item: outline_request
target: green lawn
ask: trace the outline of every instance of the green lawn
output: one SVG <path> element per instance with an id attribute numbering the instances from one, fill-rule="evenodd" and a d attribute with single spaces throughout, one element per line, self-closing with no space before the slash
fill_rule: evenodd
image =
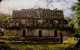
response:
<path id="1" fill-rule="evenodd" d="M 76 39 L 78 38 L 72 37 L 64 37 L 64 39 L 63 44 L 44 44 L 34 45 L 24 44 L 20 43 L 22 44 L 16 44 L 6 43 L 6 46 L 11 46 L 9 47 L 15 50 L 78 50 L 75 48 L 75 44 L 76 45 L 78 40 Z M 8 42 L 10 41 L 4 40 L 0 40 L 0 41 L 4 41 Z M 22 42 L 20 41 L 12 41 L 15 42 Z M 5 38 L 5 37 L 4 36 L 4 38 Z M 75 39 L 75 40 L 74 41 L 74 39 Z"/>

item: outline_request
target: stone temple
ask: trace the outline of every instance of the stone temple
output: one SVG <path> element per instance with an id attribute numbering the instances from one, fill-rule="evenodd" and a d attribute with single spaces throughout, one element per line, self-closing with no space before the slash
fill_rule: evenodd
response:
<path id="1" fill-rule="evenodd" d="M 13 17 L 9 18 L 8 23 L 5 28 L 4 31 L 4 36 L 23 36 L 38 37 L 59 37 L 60 36 L 60 32 L 61 34 L 62 32 L 63 36 L 69 36 L 72 32 L 69 27 L 68 24 L 69 23 L 65 20 L 64 19 L 64 15 L 62 10 L 53 9 L 55 10 L 45 9 L 40 8 L 36 9 L 27 9 L 17 10 L 13 10 L 12 16 Z"/>

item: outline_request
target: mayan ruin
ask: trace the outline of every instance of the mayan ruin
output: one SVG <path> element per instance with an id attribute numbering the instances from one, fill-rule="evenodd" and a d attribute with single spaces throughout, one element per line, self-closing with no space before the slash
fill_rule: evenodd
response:
<path id="1" fill-rule="evenodd" d="M 9 24 L 5 27 L 4 32 L 4 36 L 44 36 L 42 37 L 47 36 L 49 36 L 56 37 L 60 35 L 61 32 L 64 36 L 68 36 L 67 32 L 68 33 L 70 34 L 72 32 L 68 30 L 71 28 L 69 28 L 68 23 L 65 19 L 64 21 L 64 15 L 62 10 L 58 10 L 56 9 L 52 10 L 48 9 L 43 9 L 39 8 L 37 9 L 27 9 L 17 10 L 13 10 L 12 17 L 13 18 L 9 18 L 8 23 Z"/>
<path id="2" fill-rule="evenodd" d="M 0 50 L 80 50 L 80 0 L 0 0 Z"/>

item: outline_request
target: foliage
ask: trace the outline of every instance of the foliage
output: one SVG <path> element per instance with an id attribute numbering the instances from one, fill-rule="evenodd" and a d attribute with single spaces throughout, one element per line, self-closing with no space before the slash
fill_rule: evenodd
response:
<path id="1" fill-rule="evenodd" d="M 74 14 L 70 22 L 73 26 L 74 24 L 74 28 L 79 29 L 80 28 L 79 24 L 78 24 L 80 20 L 77 19 L 80 17 L 80 1 L 79 1 L 75 3 L 74 4 L 71 9 L 74 11 Z"/>
<path id="2" fill-rule="evenodd" d="M 73 23 L 71 18 L 69 17 L 65 17 L 64 19 L 68 21 L 68 26 L 72 28 L 73 27 Z"/>
<path id="3" fill-rule="evenodd" d="M 73 35 L 73 36 L 80 37 L 80 29 L 77 30 L 79 31 L 76 31 Z"/>
<path id="4" fill-rule="evenodd" d="M 68 21 L 69 22 L 70 21 L 70 17 L 65 17 L 64 19 Z"/>
<path id="5" fill-rule="evenodd" d="M 7 24 L 8 21 L 8 17 L 9 18 L 12 16 L 8 14 L 0 14 L 0 19 L 4 22 L 0 23 L 1 27 L 7 27 L 8 22 Z"/>
<path id="6" fill-rule="evenodd" d="M 8 14 L 0 14 L 0 19 L 4 20 L 2 21 L 8 20 L 9 16 L 10 17 L 12 16 Z"/>
<path id="7" fill-rule="evenodd" d="M 43 20 L 53 20 L 53 18 L 47 17 L 42 17 Z"/>
<path id="8" fill-rule="evenodd" d="M 2 43 L 4 44 L 0 44 L 0 50 L 11 50 L 10 46 L 6 43 Z"/>

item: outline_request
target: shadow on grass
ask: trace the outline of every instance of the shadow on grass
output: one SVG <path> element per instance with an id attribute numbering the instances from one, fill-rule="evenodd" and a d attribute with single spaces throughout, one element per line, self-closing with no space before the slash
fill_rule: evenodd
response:
<path id="1" fill-rule="evenodd" d="M 51 44 L 47 45 L 48 44 L 44 45 L 30 45 L 20 44 L 9 44 L 5 43 L 0 45 L 0 50 L 20 50 L 18 49 L 23 50 L 21 49 L 26 50 L 36 50 L 34 49 L 41 50 L 77 50 L 79 49 L 75 47 L 77 46 L 72 47 L 68 46 L 70 47 L 54 47 L 54 45 L 49 45 Z M 14 47 L 10 48 L 10 45 L 13 46 L 14 45 Z M 59 44 L 58 43 L 58 45 L 59 45 Z"/>
<path id="2" fill-rule="evenodd" d="M 10 46 L 6 43 L 2 42 L 2 44 L 0 41 L 0 50 L 11 50 Z"/>

